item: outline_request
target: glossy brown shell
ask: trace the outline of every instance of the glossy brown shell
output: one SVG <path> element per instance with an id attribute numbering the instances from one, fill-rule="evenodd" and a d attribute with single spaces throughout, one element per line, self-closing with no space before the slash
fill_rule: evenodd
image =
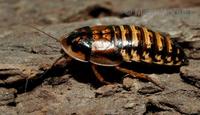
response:
<path id="1" fill-rule="evenodd" d="M 84 62 L 89 62 L 93 63 L 97 65 L 106 66 L 115 66 L 120 64 L 124 62 L 133 62 L 153 64 L 161 65 L 176 66 L 187 64 L 187 59 L 181 47 L 175 42 L 171 39 L 169 35 L 158 33 L 160 32 L 155 32 L 145 27 L 141 27 L 132 25 L 109 25 L 107 26 L 101 26 L 85 27 L 77 29 L 73 32 L 67 37 L 62 39 L 61 42 L 63 50 L 70 56 L 75 59 Z M 72 46 L 76 48 L 78 50 L 73 50 Z"/>

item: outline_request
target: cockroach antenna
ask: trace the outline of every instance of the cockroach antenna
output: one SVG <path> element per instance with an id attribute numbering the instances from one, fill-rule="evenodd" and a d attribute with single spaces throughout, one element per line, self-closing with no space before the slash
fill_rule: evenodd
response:
<path id="1" fill-rule="evenodd" d="M 60 42 L 60 40 L 53 36 L 49 34 L 34 26 L 29 24 L 24 24 L 24 25 L 34 29 L 42 33 L 55 40 L 57 41 L 55 42 Z M 42 75 L 41 74 L 39 78 L 43 78 L 53 67 L 58 60 L 55 60 L 57 61 L 53 64 L 52 65 L 50 68 L 51 69 L 46 70 Z M 24 88 L 24 92 L 26 92 L 27 91 L 29 79 L 26 79 Z M 61 59 L 63 56 L 63 55 L 59 58 L 57 59 Z"/>
<path id="2" fill-rule="evenodd" d="M 57 41 L 58 42 L 60 42 L 60 40 L 59 40 L 55 37 L 47 33 L 36 27 L 32 25 L 25 25 L 32 28 L 44 34 Z"/>

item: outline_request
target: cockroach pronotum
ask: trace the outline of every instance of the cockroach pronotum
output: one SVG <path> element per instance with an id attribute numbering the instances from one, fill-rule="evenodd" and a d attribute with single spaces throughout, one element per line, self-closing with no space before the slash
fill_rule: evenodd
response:
<path id="1" fill-rule="evenodd" d="M 96 69 L 97 66 L 107 66 L 114 67 L 120 71 L 136 78 L 145 79 L 149 81 L 162 88 L 159 84 L 143 73 L 139 73 L 129 69 L 119 66 L 124 63 L 128 64 L 133 62 L 149 64 L 160 65 L 168 66 L 169 68 L 173 66 L 178 66 L 187 65 L 188 61 L 186 56 L 183 50 L 177 43 L 172 40 L 168 34 L 164 34 L 159 32 L 155 32 L 145 27 L 141 27 L 133 25 L 102 25 L 90 27 L 88 26 L 77 29 L 66 36 L 64 36 L 59 40 L 52 36 L 44 32 L 37 28 L 33 27 L 37 30 L 43 33 L 60 42 L 63 52 L 72 58 L 81 62 L 90 63 L 97 79 L 101 82 L 105 84 L 110 84 L 110 82 L 104 80 L 100 73 Z"/>

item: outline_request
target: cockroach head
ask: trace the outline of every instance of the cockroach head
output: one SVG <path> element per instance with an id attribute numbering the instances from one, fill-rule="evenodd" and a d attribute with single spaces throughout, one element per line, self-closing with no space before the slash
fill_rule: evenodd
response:
<path id="1" fill-rule="evenodd" d="M 75 32 L 71 32 L 67 37 L 65 36 L 66 37 L 62 37 L 61 42 L 62 47 L 65 52 L 66 53 L 73 58 L 79 61 L 86 62 L 88 62 L 87 56 L 89 56 L 90 50 L 89 46 L 88 46 L 87 42 L 84 41 L 88 39 L 83 39 L 82 37 L 82 33 L 77 31 L 73 31 Z"/>

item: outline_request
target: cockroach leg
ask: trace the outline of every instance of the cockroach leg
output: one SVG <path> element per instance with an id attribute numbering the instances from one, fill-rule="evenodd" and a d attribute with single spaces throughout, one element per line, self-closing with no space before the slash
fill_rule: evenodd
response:
<path id="1" fill-rule="evenodd" d="M 65 55 L 60 56 L 57 60 L 56 58 L 56 60 L 51 66 L 51 67 L 44 72 L 40 77 L 43 77 L 47 75 L 48 73 L 49 75 L 49 72 L 53 70 L 55 68 L 60 67 L 58 68 L 62 68 L 66 67 L 67 62 L 70 61 L 71 57 L 69 60 Z"/>
<path id="2" fill-rule="evenodd" d="M 135 78 L 142 79 L 146 80 L 151 82 L 162 89 L 163 89 L 165 88 L 158 83 L 146 75 L 142 73 L 134 72 L 136 71 L 131 70 L 121 67 L 117 66 L 116 69 L 124 73 L 128 74 L 133 77 Z"/>
<path id="3" fill-rule="evenodd" d="M 52 67 L 57 67 L 57 66 L 61 67 L 61 68 L 66 66 L 67 63 L 71 61 L 72 58 L 68 56 L 64 55 L 63 55 L 57 59 L 53 64 Z"/>
<path id="4" fill-rule="evenodd" d="M 60 61 L 64 56 L 63 55 L 61 56 L 53 63 L 49 69 L 45 70 L 45 72 L 41 73 L 43 74 L 39 76 L 40 79 L 44 79 L 44 76 L 45 78 L 47 74 L 55 67 L 60 63 L 57 62 L 61 62 Z M 27 91 L 29 79 L 28 77 L 25 82 L 24 91 L 25 93 Z"/>
<path id="5" fill-rule="evenodd" d="M 91 66 L 94 73 L 96 77 L 101 83 L 106 84 L 107 85 L 112 83 L 105 81 L 103 77 L 98 71 L 96 68 L 97 66 L 93 64 Z"/>

